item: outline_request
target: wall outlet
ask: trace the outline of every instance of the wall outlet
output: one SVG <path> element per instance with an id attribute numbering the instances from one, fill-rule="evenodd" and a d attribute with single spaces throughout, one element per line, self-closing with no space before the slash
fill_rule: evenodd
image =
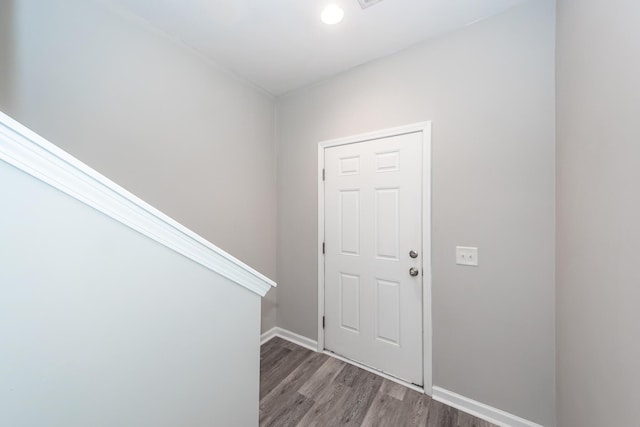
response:
<path id="1" fill-rule="evenodd" d="M 457 246 L 456 249 L 456 264 L 460 265 L 473 266 L 478 266 L 478 247 L 467 247 Z"/>

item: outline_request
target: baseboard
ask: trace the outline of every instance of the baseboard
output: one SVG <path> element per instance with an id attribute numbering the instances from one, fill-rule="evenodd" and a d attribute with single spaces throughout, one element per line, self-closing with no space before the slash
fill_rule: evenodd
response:
<path id="1" fill-rule="evenodd" d="M 433 389 L 433 399 L 492 423 L 502 427 L 543 427 L 540 425 L 501 410 L 473 400 L 450 391 L 434 386 Z"/>
<path id="2" fill-rule="evenodd" d="M 318 345 L 317 341 L 292 332 L 282 328 L 278 327 L 274 327 L 261 335 L 261 345 L 267 342 L 276 336 L 313 351 L 318 351 Z"/>
<path id="3" fill-rule="evenodd" d="M 502 427 L 543 427 L 543 426 L 493 407 L 473 400 L 442 388 L 434 386 L 432 398 L 440 402 Z M 261 345 L 276 337 L 281 338 L 313 351 L 318 351 L 318 346 L 317 341 L 311 339 L 279 327 L 273 327 L 261 335 L 260 345 Z M 341 357 L 327 351 L 328 355 L 358 366 L 366 370 L 379 374 L 379 372 L 372 370 L 357 363 Z M 391 377 L 390 379 L 415 390 L 421 390 L 412 385 L 408 385 L 402 381 Z M 383 374 L 385 378 L 389 377 Z"/>
<path id="4" fill-rule="evenodd" d="M 276 332 L 278 328 L 276 327 L 272 327 L 272 328 L 262 334 L 260 340 L 260 345 L 264 344 L 276 336 L 277 336 Z"/>

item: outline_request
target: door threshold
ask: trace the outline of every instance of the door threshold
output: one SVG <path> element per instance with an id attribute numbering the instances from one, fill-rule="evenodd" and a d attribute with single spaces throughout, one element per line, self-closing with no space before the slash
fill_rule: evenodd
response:
<path id="1" fill-rule="evenodd" d="M 424 387 L 413 384 L 383 372 L 370 367 L 337 354 L 327 350 L 323 350 L 323 354 L 327 355 L 352 365 L 362 369 L 386 379 L 399 384 L 415 391 L 425 394 Z"/>

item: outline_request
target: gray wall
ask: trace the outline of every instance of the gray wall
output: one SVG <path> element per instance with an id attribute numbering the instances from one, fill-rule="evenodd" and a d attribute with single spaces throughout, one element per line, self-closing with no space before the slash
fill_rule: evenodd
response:
<path id="1" fill-rule="evenodd" d="M 13 5 L 11 1 L 2 1 L 0 4 L 0 58 L 13 58 L 12 36 L 13 30 L 12 25 Z M 0 111 L 5 111 L 11 103 L 12 94 L 11 96 L 12 67 L 11 63 L 5 60 L 0 60 Z"/>
<path id="2" fill-rule="evenodd" d="M 554 279 L 555 204 L 554 197 L 555 128 L 554 95 L 555 1 L 539 0 L 436 40 L 358 68 L 313 87 L 299 90 L 282 98 L 279 104 L 278 178 L 278 325 L 308 337 L 316 339 L 317 317 L 317 143 L 323 140 L 426 120 L 433 120 L 433 265 L 434 379 L 436 385 L 547 426 L 555 426 L 554 403 L 555 372 Z M 455 245 L 472 245 L 480 247 L 480 268 L 455 266 Z"/>
<path id="3" fill-rule="evenodd" d="M 639 426 L 640 420 L 640 309 L 640 273 L 636 253 L 640 235 L 640 192 L 637 185 L 640 181 L 640 130 L 638 126 L 640 115 L 640 38 L 638 34 L 640 3 L 630 0 L 560 0 L 558 4 L 557 217 L 557 312 L 558 422 L 561 427 Z"/>
<path id="4" fill-rule="evenodd" d="M 90 426 L 249 426 L 258 424 L 259 336 L 259 296 L 221 277 L 199 265 L 0 161 L 0 344 L 0 425 L 16 427 L 49 426 L 81 427 Z M 238 411 L 238 402 L 243 402 L 242 410 Z"/>
<path id="5" fill-rule="evenodd" d="M 94 0 L 4 0 L 0 5 L 0 107 L 5 112 L 154 206 L 269 277 L 275 278 L 275 189 L 274 98 L 226 73 L 179 43 L 150 28 L 146 23 Z M 275 296 L 272 292 L 263 302 L 264 328 L 275 326 Z"/>

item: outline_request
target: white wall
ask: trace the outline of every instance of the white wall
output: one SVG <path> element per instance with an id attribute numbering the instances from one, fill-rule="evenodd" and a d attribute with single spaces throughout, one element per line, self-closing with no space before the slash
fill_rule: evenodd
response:
<path id="1" fill-rule="evenodd" d="M 539 0 L 449 35 L 355 69 L 317 85 L 291 93 L 279 101 L 278 194 L 278 326 L 316 339 L 317 317 L 317 143 L 328 139 L 427 120 L 433 120 L 433 275 L 434 377 L 435 385 L 550 427 L 555 425 L 554 403 L 555 375 L 554 272 L 554 105 L 555 1 Z M 455 245 L 471 245 L 480 247 L 480 268 L 455 266 Z"/>
<path id="2" fill-rule="evenodd" d="M 557 224 L 557 308 L 558 424 L 563 427 L 640 426 L 640 309 L 640 271 L 637 260 L 637 246 L 640 239 L 640 193 L 636 185 L 640 182 L 640 132 L 638 125 L 640 114 L 640 38 L 638 34 L 640 2 L 628 0 L 597 1 L 593 0 L 559 0 L 558 7 Z"/>
<path id="3" fill-rule="evenodd" d="M 258 424 L 259 339 L 260 297 L 4 163 L 0 162 L 0 404 L 0 425 L 16 427 L 47 426 L 73 427 L 98 426 L 249 426 Z"/>
<path id="4" fill-rule="evenodd" d="M 129 16 L 100 1 L 64 0 L 5 0 L 0 5 L 0 109 L 154 206 L 269 277 L 275 278 L 275 199 L 274 98 L 221 70 L 181 44 L 150 28 L 145 22 Z M 266 329 L 275 325 L 275 294 L 271 293 L 263 302 L 263 322 Z"/>

